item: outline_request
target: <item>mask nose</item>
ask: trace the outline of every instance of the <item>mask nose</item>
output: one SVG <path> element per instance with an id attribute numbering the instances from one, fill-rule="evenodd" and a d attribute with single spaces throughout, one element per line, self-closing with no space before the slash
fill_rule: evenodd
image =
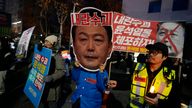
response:
<path id="1" fill-rule="evenodd" d="M 94 46 L 93 40 L 89 40 L 88 45 L 88 49 L 89 51 L 93 51 L 95 49 Z"/>

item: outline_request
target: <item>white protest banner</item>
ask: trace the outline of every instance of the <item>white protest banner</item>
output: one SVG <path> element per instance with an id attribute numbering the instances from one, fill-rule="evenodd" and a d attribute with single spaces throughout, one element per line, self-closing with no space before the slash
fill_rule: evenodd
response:
<path id="1" fill-rule="evenodd" d="M 28 49 L 28 47 L 32 34 L 35 27 L 34 25 L 33 27 L 32 27 L 28 29 L 23 32 L 19 41 L 16 52 L 16 57 L 19 59 L 26 58 Z"/>

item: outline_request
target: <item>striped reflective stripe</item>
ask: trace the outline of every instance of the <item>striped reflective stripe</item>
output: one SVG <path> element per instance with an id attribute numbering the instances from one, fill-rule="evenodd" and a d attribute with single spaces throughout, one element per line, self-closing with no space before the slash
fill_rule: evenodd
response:
<path id="1" fill-rule="evenodd" d="M 130 106 L 133 108 L 143 108 L 144 98 L 143 96 L 145 95 L 146 83 L 148 82 L 147 80 L 147 76 L 148 76 L 146 72 L 144 72 L 147 71 L 142 67 L 146 66 L 144 65 L 146 64 L 137 63 L 137 65 L 135 69 L 135 71 L 133 75 L 132 87 L 131 87 Z M 143 72 L 143 68 L 144 69 L 145 70 Z"/>
<path id="2" fill-rule="evenodd" d="M 142 96 L 140 95 L 144 95 L 145 94 L 140 94 L 141 89 L 139 89 L 141 88 L 137 86 L 136 89 L 136 94 Z M 138 65 L 137 70 L 141 70 L 143 65 L 144 64 L 138 63 Z M 137 81 L 136 85 L 140 85 L 142 83 L 139 81 Z"/>
<path id="3" fill-rule="evenodd" d="M 141 87 L 136 86 L 136 94 L 138 95 L 142 95 L 140 93 L 140 89 Z M 140 85 L 140 82 L 138 80 L 136 84 L 139 85 Z"/>
<path id="4" fill-rule="evenodd" d="M 159 85 L 158 93 L 162 94 L 162 93 L 164 90 L 167 84 L 164 83 L 166 82 L 161 82 L 160 87 Z"/>

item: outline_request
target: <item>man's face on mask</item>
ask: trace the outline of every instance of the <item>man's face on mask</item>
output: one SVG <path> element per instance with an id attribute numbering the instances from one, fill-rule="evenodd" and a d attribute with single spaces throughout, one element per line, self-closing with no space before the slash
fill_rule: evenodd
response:
<path id="1" fill-rule="evenodd" d="M 170 22 L 168 23 L 162 23 L 162 25 L 160 25 L 160 27 L 158 31 L 157 41 L 160 42 L 161 42 L 167 45 L 169 49 L 169 55 L 172 56 L 176 56 L 180 54 L 180 52 L 181 54 L 183 50 L 184 38 L 184 28 L 180 25 L 176 23 L 172 23 Z"/>
<path id="2" fill-rule="evenodd" d="M 112 49 L 112 42 L 108 38 L 107 32 L 104 27 L 100 26 L 78 26 L 75 30 L 75 35 L 73 41 L 73 45 L 75 53 L 77 59 L 84 68 L 95 70 L 93 69 L 98 69 L 100 65 L 104 64 L 107 58 L 110 54 Z"/>

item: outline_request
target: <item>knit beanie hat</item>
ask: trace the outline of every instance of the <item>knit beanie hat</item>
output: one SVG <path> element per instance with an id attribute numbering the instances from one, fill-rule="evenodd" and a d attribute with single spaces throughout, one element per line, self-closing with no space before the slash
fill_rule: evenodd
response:
<path id="1" fill-rule="evenodd" d="M 49 41 L 53 46 L 56 45 L 57 41 L 57 36 L 53 35 L 51 35 L 47 37 L 46 36 L 45 40 Z"/>

